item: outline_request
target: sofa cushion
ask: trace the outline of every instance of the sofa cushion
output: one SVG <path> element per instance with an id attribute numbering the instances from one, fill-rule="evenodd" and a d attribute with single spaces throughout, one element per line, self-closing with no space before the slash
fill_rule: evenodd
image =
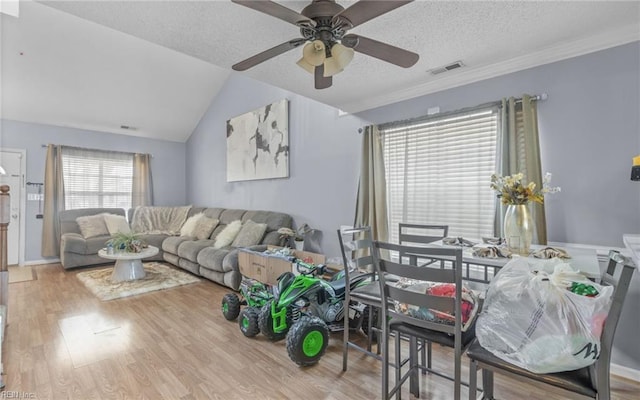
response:
<path id="1" fill-rule="evenodd" d="M 170 253 L 176 255 L 178 254 L 178 249 L 181 244 L 186 241 L 193 241 L 192 237 L 184 236 L 168 236 L 162 243 L 162 250 Z"/>
<path id="2" fill-rule="evenodd" d="M 131 230 L 125 217 L 121 215 L 119 215 L 104 213 L 104 221 L 106 225 L 108 232 L 112 236 L 117 233 L 130 233 Z"/>
<path id="3" fill-rule="evenodd" d="M 257 223 L 267 223 L 267 232 L 277 230 L 282 227 L 292 227 L 292 218 L 290 215 L 278 212 L 266 211 L 247 211 L 243 216 L 242 220 L 244 221 L 251 220 Z"/>
<path id="4" fill-rule="evenodd" d="M 186 241 L 182 243 L 178 246 L 178 255 L 183 258 L 195 263 L 197 260 L 198 253 L 203 249 L 212 246 L 214 242 L 211 240 L 199 240 L 197 241 Z"/>
<path id="5" fill-rule="evenodd" d="M 260 243 L 264 235 L 267 228 L 267 224 L 263 223 L 257 223 L 252 220 L 247 220 L 242 226 L 238 234 L 234 240 L 231 246 L 234 247 L 246 247 L 258 244 Z"/>
<path id="6" fill-rule="evenodd" d="M 276 230 L 268 232 L 263 238 L 260 244 L 267 245 L 284 246 L 286 239 L 281 237 L 281 236 Z"/>
<path id="7" fill-rule="evenodd" d="M 244 216 L 247 211 L 239 209 L 224 209 L 220 214 L 219 219 L 221 224 L 228 224 L 236 220 L 242 221 Z"/>
<path id="8" fill-rule="evenodd" d="M 202 213 L 197 213 L 197 214 L 190 216 L 185 222 L 182 226 L 180 230 L 180 236 L 194 237 L 195 236 L 194 232 L 200 219 L 206 216 Z"/>
<path id="9" fill-rule="evenodd" d="M 106 243 L 110 238 L 110 236 L 106 235 L 99 236 L 86 239 L 79 234 L 73 233 L 67 233 L 62 236 L 62 245 L 61 247 L 63 252 L 68 252 L 85 255 L 95 255 L 100 249 L 104 248 Z"/>
<path id="10" fill-rule="evenodd" d="M 138 234 L 138 238 L 148 245 L 149 245 L 159 248 L 157 249 L 162 249 L 162 245 L 164 241 L 168 236 L 165 234 L 156 233 L 154 234 L 148 233 L 150 234 Z"/>
<path id="11" fill-rule="evenodd" d="M 78 217 L 92 215 L 96 215 L 102 213 L 107 213 L 119 215 L 125 215 L 123 208 L 88 208 L 86 209 L 77 209 L 60 211 L 58 215 L 59 219 L 61 234 L 68 233 L 76 233 L 81 234 L 79 227 L 76 220 Z"/>
<path id="12" fill-rule="evenodd" d="M 218 249 L 224 247 L 231 245 L 243 226 L 240 220 L 235 220 L 227 225 L 216 237 L 214 245 L 214 248 Z"/>
<path id="13" fill-rule="evenodd" d="M 223 265 L 223 261 L 227 255 L 231 250 L 232 248 L 218 249 L 211 247 L 203 248 L 198 255 L 197 260 L 198 264 L 200 264 L 201 268 L 221 272 L 225 272 Z"/>
<path id="14" fill-rule="evenodd" d="M 207 217 L 216 219 L 220 220 L 221 218 L 221 214 L 227 209 L 221 208 L 207 208 L 203 210 L 203 212 Z M 234 219 L 238 219 L 240 218 L 236 218 Z M 231 221 L 233 220 L 232 218 Z"/>
<path id="15" fill-rule="evenodd" d="M 103 214 L 99 214 L 97 215 L 84 216 L 76 218 L 82 236 L 86 239 L 94 237 L 108 235 L 109 233 Z"/>
<path id="16" fill-rule="evenodd" d="M 216 226 L 220 223 L 218 219 L 216 219 L 204 216 L 199 219 L 197 224 L 194 230 L 194 236 L 199 240 L 208 239 Z"/>

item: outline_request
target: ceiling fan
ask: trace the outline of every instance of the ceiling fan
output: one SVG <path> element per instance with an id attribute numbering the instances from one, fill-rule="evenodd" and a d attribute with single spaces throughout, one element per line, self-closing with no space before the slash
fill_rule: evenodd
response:
<path id="1" fill-rule="evenodd" d="M 235 71 L 243 71 L 304 44 L 303 55 L 297 64 L 315 76 L 315 89 L 323 89 L 332 86 L 332 76 L 342 71 L 351 60 L 356 51 L 405 68 L 413 66 L 419 59 L 418 54 L 384 43 L 355 34 L 347 34 L 348 30 L 399 7 L 414 0 L 360 0 L 346 9 L 332 0 L 314 0 L 299 13 L 272 1 L 264 0 L 231 0 L 233 2 L 299 26 L 302 38 L 295 38 L 255 55 L 232 66 Z"/>

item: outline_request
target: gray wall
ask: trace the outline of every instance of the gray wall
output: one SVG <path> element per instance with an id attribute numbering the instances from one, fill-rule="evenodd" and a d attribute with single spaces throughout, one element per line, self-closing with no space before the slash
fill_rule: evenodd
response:
<path id="1" fill-rule="evenodd" d="M 256 81 L 233 73 L 227 83 L 213 102 L 187 143 L 187 175 L 188 201 L 194 205 L 217 206 L 231 208 L 258 209 L 286 212 L 293 216 L 297 224 L 307 223 L 323 232 L 323 247 L 328 257 L 339 255 L 336 230 L 340 224 L 353 224 L 359 157 L 360 135 L 357 131 L 365 122 L 353 116 L 338 117 L 338 110 L 309 99 Z M 285 179 L 262 180 L 226 183 L 226 121 L 230 118 L 284 98 L 289 100 L 290 177 Z"/>
<path id="2" fill-rule="evenodd" d="M 546 197 L 548 236 L 550 241 L 623 247 L 622 233 L 640 233 L 640 184 L 630 181 L 631 159 L 640 153 L 640 41 L 635 43 L 495 78 L 361 113 L 361 117 L 379 123 L 424 115 L 428 107 L 439 106 L 442 112 L 480 104 L 510 96 L 518 97 L 524 93 L 533 94 L 548 93 L 549 99 L 538 104 L 538 112 L 543 172 L 553 172 L 553 184 L 561 187 L 563 192 Z"/>
<path id="3" fill-rule="evenodd" d="M 554 173 L 553 183 L 562 187 L 562 192 L 547 198 L 549 241 L 622 247 L 622 233 L 640 233 L 640 183 L 629 181 L 632 156 L 640 155 L 640 42 L 630 44 L 448 90 L 361 113 L 356 116 L 337 117 L 337 110 L 280 89 L 234 74 L 212 104 L 187 144 L 187 174 L 188 202 L 195 204 L 284 211 L 292 214 L 298 223 L 306 222 L 324 231 L 324 251 L 329 257 L 339 255 L 334 229 L 353 220 L 360 154 L 360 136 L 355 130 L 369 121 L 379 123 L 424 115 L 429 107 L 439 106 L 442 112 L 525 94 L 549 93 L 549 100 L 539 103 L 539 119 L 543 170 Z M 291 158 L 289 179 L 227 183 L 225 175 L 226 162 L 225 125 L 227 119 L 282 98 L 290 99 L 290 132 Z M 614 351 L 614 363 L 640 370 L 640 349 L 634 339 L 640 329 L 640 274 L 636 274 L 620 323 Z"/>
<path id="4" fill-rule="evenodd" d="M 115 134 L 6 120 L 1 121 L 0 147 L 26 150 L 27 163 L 26 170 L 26 182 L 43 182 L 46 151 L 41 145 L 51 143 L 98 149 L 132 152 L 149 153 L 153 155 L 151 164 L 154 186 L 154 200 L 157 205 L 186 205 L 185 162 L 185 144 L 181 143 L 140 138 Z M 41 260 L 41 246 L 42 220 L 35 217 L 38 212 L 38 202 L 28 200 L 26 210 L 26 248 L 25 261 Z M 27 186 L 27 193 L 37 193 L 37 188 Z"/>

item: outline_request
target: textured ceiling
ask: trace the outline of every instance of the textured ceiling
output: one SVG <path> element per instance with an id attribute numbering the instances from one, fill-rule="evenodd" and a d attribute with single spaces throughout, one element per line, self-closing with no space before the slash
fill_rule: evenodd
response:
<path id="1" fill-rule="evenodd" d="M 314 89 L 312 76 L 294 64 L 301 56 L 300 47 L 241 73 L 254 78 L 350 112 L 355 112 L 517 70 L 590 52 L 640 39 L 640 2 L 510 1 L 415 1 L 355 28 L 352 32 L 417 52 L 421 58 L 414 67 L 406 69 L 357 53 L 352 62 L 343 72 L 335 76 L 333 87 L 322 90 Z M 48 6 L 207 62 L 216 66 L 215 72 L 222 79 L 226 79 L 232 65 L 254 54 L 299 36 L 298 28 L 283 21 L 226 1 L 69 1 L 42 2 Z M 465 64 L 464 68 L 435 76 L 427 72 L 432 69 L 459 60 Z M 284 5 L 298 12 L 309 2 L 278 1 Z M 47 35 L 57 26 L 42 28 L 40 34 Z M 338 1 L 346 8 L 354 1 Z M 102 43 L 95 43 L 93 47 L 100 48 Z M 99 71 L 107 76 L 111 71 Z M 85 57 L 93 57 L 88 50 Z"/>

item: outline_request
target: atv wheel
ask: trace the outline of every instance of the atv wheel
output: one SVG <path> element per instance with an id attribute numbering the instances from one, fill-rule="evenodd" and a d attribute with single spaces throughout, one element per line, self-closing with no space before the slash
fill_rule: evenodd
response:
<path id="1" fill-rule="evenodd" d="M 303 316 L 291 328 L 287 336 L 287 351 L 290 359 L 300 366 L 309 366 L 317 363 L 324 354 L 327 346 L 329 337 L 327 325 L 320 318 L 316 317 Z"/>
<path id="2" fill-rule="evenodd" d="M 371 306 L 366 306 L 363 312 L 362 324 L 361 327 L 364 333 L 368 336 L 369 330 L 369 323 L 368 325 L 369 317 L 369 310 Z M 376 306 L 372 311 L 372 317 L 373 315 L 372 323 L 372 327 L 377 327 L 378 323 L 379 315 L 379 310 Z M 378 332 L 374 330 L 371 332 L 372 336 L 372 343 L 377 343 Z"/>
<path id="3" fill-rule="evenodd" d="M 253 337 L 257 335 L 260 331 L 258 324 L 259 314 L 259 309 L 252 307 L 248 307 L 243 309 L 240 313 L 239 318 L 239 326 L 242 333 L 247 337 Z"/>
<path id="4" fill-rule="evenodd" d="M 225 318 L 230 321 L 235 320 L 238 316 L 240 312 L 240 301 L 237 295 L 233 293 L 229 293 L 224 296 L 222 302 L 222 312 Z"/>
<path id="5" fill-rule="evenodd" d="M 278 333 L 274 332 L 273 327 L 273 320 L 271 312 L 271 305 L 273 300 L 269 300 L 261 309 L 258 322 L 259 324 L 260 333 L 261 333 L 271 341 L 278 341 L 283 339 L 286 337 L 288 329 L 287 329 L 282 332 Z"/>

